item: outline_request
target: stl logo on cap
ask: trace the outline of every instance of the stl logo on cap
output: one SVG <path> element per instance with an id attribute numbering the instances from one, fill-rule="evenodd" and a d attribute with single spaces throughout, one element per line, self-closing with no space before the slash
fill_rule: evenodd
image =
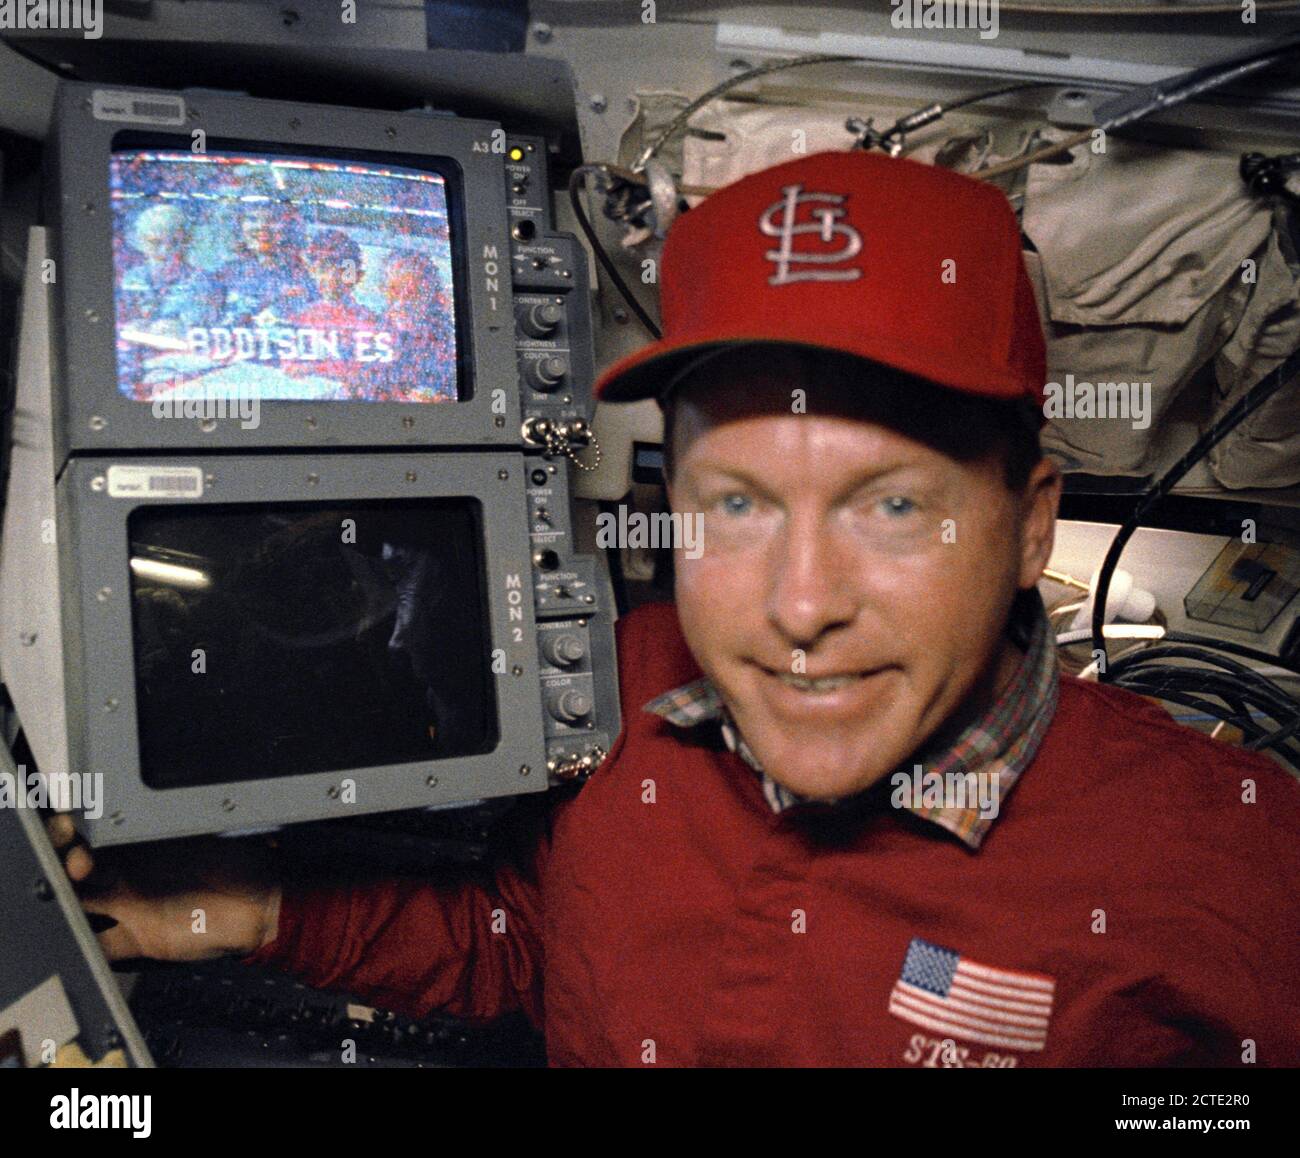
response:
<path id="1" fill-rule="evenodd" d="M 861 276 L 861 268 L 833 269 L 816 268 L 791 270 L 791 264 L 823 266 L 845 262 L 856 256 L 862 249 L 862 237 L 855 227 L 843 220 L 846 212 L 842 207 L 846 195 L 818 192 L 804 192 L 801 184 L 783 186 L 783 197 L 768 207 L 759 218 L 759 229 L 765 236 L 780 238 L 780 248 L 767 250 L 764 257 L 776 264 L 777 271 L 768 277 L 769 285 L 781 285 L 799 281 L 851 281 Z M 822 242 L 829 245 L 838 233 L 846 239 L 837 251 L 794 251 L 795 236 L 817 233 Z M 814 205 L 808 214 L 814 220 L 796 223 L 801 205 Z"/>
<path id="2" fill-rule="evenodd" d="M 861 150 L 812 154 L 746 175 L 677 217 L 664 244 L 659 284 L 664 336 L 617 361 L 599 377 L 595 392 L 602 402 L 663 397 L 691 361 L 713 349 L 757 343 L 836 350 L 962 392 L 996 398 L 1029 400 L 1041 410 L 1047 370 L 1042 321 L 1022 251 L 1020 227 L 1003 191 L 984 181 L 916 161 Z M 942 275 L 960 267 L 960 281 Z"/>

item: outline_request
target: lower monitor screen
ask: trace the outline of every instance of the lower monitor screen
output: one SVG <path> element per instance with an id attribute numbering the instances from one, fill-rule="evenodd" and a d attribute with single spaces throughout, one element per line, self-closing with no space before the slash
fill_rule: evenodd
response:
<path id="1" fill-rule="evenodd" d="M 139 507 L 129 519 L 134 650 L 142 779 L 153 788 L 203 785 L 457 757 L 490 751 L 498 738 L 478 504 L 473 499 L 432 499 L 382 503 L 163 506 Z"/>
<path id="2" fill-rule="evenodd" d="M 139 401 L 237 400 L 403 402 L 459 401 L 460 396 L 447 182 L 439 173 L 376 163 L 252 154 L 123 149 L 111 156 L 111 179 L 118 380 L 120 393 Z"/>

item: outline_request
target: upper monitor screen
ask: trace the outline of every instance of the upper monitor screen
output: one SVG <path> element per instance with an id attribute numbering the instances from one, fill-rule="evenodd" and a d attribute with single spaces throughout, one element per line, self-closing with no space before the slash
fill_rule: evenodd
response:
<path id="1" fill-rule="evenodd" d="M 140 401 L 203 399 L 427 403 L 460 400 L 447 183 L 439 173 L 376 163 L 257 154 L 129 149 L 111 155 L 118 386 L 124 396 Z"/>

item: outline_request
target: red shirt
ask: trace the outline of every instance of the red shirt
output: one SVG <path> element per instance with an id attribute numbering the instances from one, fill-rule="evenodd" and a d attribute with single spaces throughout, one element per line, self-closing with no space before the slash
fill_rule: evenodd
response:
<path id="1" fill-rule="evenodd" d="M 1062 677 L 1059 708 L 1041 746 L 978 852 L 883 798 L 842 841 L 813 840 L 791 813 L 773 814 L 754 771 L 723 746 L 705 743 L 638 706 L 700 674 L 683 641 L 672 605 L 639 608 L 617 624 L 625 726 L 608 759 L 576 796 L 554 807 L 531 864 L 499 866 L 488 881 L 447 885 L 394 880 L 336 891 L 285 888 L 278 939 L 250 959 L 278 964 L 312 985 L 342 988 L 384 1008 L 419 1016 L 434 1009 L 479 1020 L 520 1008 L 546 1033 L 550 1061 L 560 1065 L 1140 1066 L 1242 1065 L 1244 1053 L 1265 1066 L 1300 1065 L 1300 900 L 1300 785 L 1270 760 L 1208 740 L 1129 692 Z"/>

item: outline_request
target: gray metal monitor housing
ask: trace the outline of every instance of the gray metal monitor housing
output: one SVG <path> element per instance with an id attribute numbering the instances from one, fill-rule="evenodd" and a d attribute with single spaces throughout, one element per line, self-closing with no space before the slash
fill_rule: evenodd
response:
<path id="1" fill-rule="evenodd" d="M 519 447 L 521 416 L 511 281 L 505 133 L 498 124 L 421 112 L 387 112 L 265 100 L 203 90 L 177 92 L 68 83 L 60 85 L 52 122 L 49 221 L 53 241 L 56 369 L 55 448 L 60 464 L 72 453 L 135 448 L 174 450 L 403 446 Z M 261 401 L 259 425 L 247 429 L 237 420 L 156 418 L 149 403 L 129 399 L 119 391 L 116 352 L 110 166 L 115 139 L 122 133 L 145 134 L 188 152 L 201 129 L 206 148 L 381 158 L 393 164 L 428 169 L 433 161 L 448 178 L 459 335 L 465 347 L 461 363 L 473 396 L 459 403 Z"/>
<path id="2" fill-rule="evenodd" d="M 72 460 L 57 483 L 63 601 L 69 764 L 80 773 L 102 774 L 102 816 L 77 819 L 84 836 L 97 846 L 352 816 L 545 790 L 548 784 L 525 494 L 528 462 L 520 453 L 430 454 L 169 455 L 164 459 L 129 457 Z M 252 504 L 412 499 L 426 497 L 471 497 L 481 503 L 488 630 L 496 675 L 498 746 L 483 755 L 194 787 L 151 789 L 142 779 L 139 759 L 127 521 L 132 511 L 147 503 Z M 114 495 L 108 481 L 110 467 L 192 468 L 202 473 L 202 495 L 168 500 Z M 340 787 L 346 778 L 355 784 L 355 800 Z"/>

